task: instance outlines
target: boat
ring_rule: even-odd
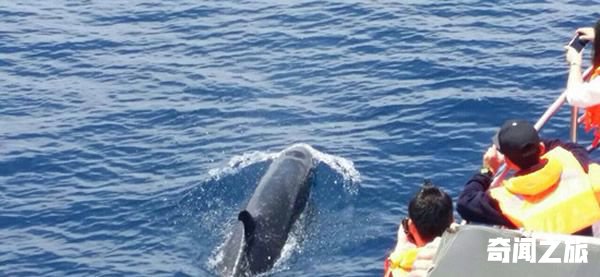
[[[595,277],[600,275],[600,238],[581,236],[530,232],[519,230],[502,229],[496,227],[477,225],[460,225],[445,231],[433,261],[433,266],[427,275],[431,277],[478,276],[494,277],[521,276],[563,277],[568,276]]]

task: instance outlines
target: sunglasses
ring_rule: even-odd
[[[405,218],[401,221],[402,227],[407,238],[409,242],[414,243],[416,243],[415,242],[414,238],[409,229],[408,218]]]

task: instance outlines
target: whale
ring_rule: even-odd
[[[246,206],[238,213],[237,218],[230,235],[222,247],[221,261],[216,265],[221,276],[251,276],[268,271],[280,257],[283,248],[288,238],[291,229],[304,209],[309,197],[313,173],[313,158],[308,145],[295,145],[283,151],[271,164],[258,183]]]

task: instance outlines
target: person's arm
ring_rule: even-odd
[[[459,196],[457,203],[457,210],[463,219],[471,222],[495,225],[501,225],[511,227],[515,226],[503,216],[498,203],[495,199],[493,199],[487,191],[491,183],[493,178],[491,174],[485,174],[477,173],[467,182]]]
[[[566,91],[566,96],[567,100],[571,105],[579,107],[585,107],[593,105],[593,100],[591,93],[586,91],[581,88],[587,84],[583,80],[581,69],[582,61],[582,53],[577,51],[569,46],[565,46],[566,53],[565,54],[565,58],[569,66],[569,71],[567,84]]]
[[[569,65],[569,72],[566,92],[567,94],[567,100],[571,105],[584,108],[600,103],[600,80],[588,82],[584,82],[581,69],[582,63],[582,51],[578,52],[571,47],[565,46],[566,51],[565,56],[566,60]],[[580,36],[580,40],[594,41],[595,35],[594,29],[589,27],[576,29],[576,33]]]
[[[493,175],[504,161],[503,155],[496,150],[494,146],[488,148],[482,159],[482,168],[487,168],[489,172],[476,174],[467,182],[458,198],[457,205],[457,210],[463,219],[474,222],[486,224],[507,226],[512,227],[514,225],[503,216],[497,201],[490,196],[488,190],[492,182]]]
[[[572,153],[587,173],[590,161],[591,163],[588,152],[585,147],[576,143],[564,142],[558,139],[541,139],[545,146],[547,152],[549,151],[558,146],[559,146]]]
[[[394,249],[394,252],[399,252],[412,248],[416,248],[416,246],[414,243],[410,242],[408,238],[402,225],[403,224],[399,224],[399,227],[397,233],[397,241],[396,245]]]

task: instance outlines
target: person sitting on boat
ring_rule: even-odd
[[[437,247],[431,245],[439,245],[439,239],[434,242],[435,239],[442,235],[447,228],[454,222],[452,198],[441,189],[435,186],[427,180],[419,192],[410,201],[408,207],[408,217],[402,220],[398,230],[397,239],[397,243],[394,250],[385,261],[384,266],[384,277],[417,276],[425,276],[428,267],[432,265],[432,251],[436,251]]]
[[[566,51],[565,58],[569,65],[569,71],[566,94],[566,98],[569,104],[577,107],[586,108],[582,121],[587,132],[595,129],[595,138],[591,145],[596,146],[600,141],[600,78],[596,78],[600,75],[600,36],[595,35],[600,32],[600,20],[592,27],[579,28],[575,31],[579,36],[579,40],[591,42],[593,47],[591,63],[592,68],[587,76],[582,76],[582,51],[578,51],[571,46],[565,46]]]
[[[598,174],[593,178],[587,175],[590,162],[586,149],[578,144],[562,142],[558,140],[541,140],[533,125],[524,120],[508,120],[502,126],[494,138],[494,145],[483,155],[483,168],[467,182],[459,196],[457,204],[457,210],[464,220],[476,223],[504,226],[510,228],[521,228],[532,231],[569,234],[592,235],[590,226],[600,219],[600,207],[597,201],[592,181],[598,182]],[[504,161],[507,167],[516,171],[513,177],[506,180],[498,187],[490,188],[494,174]]]

